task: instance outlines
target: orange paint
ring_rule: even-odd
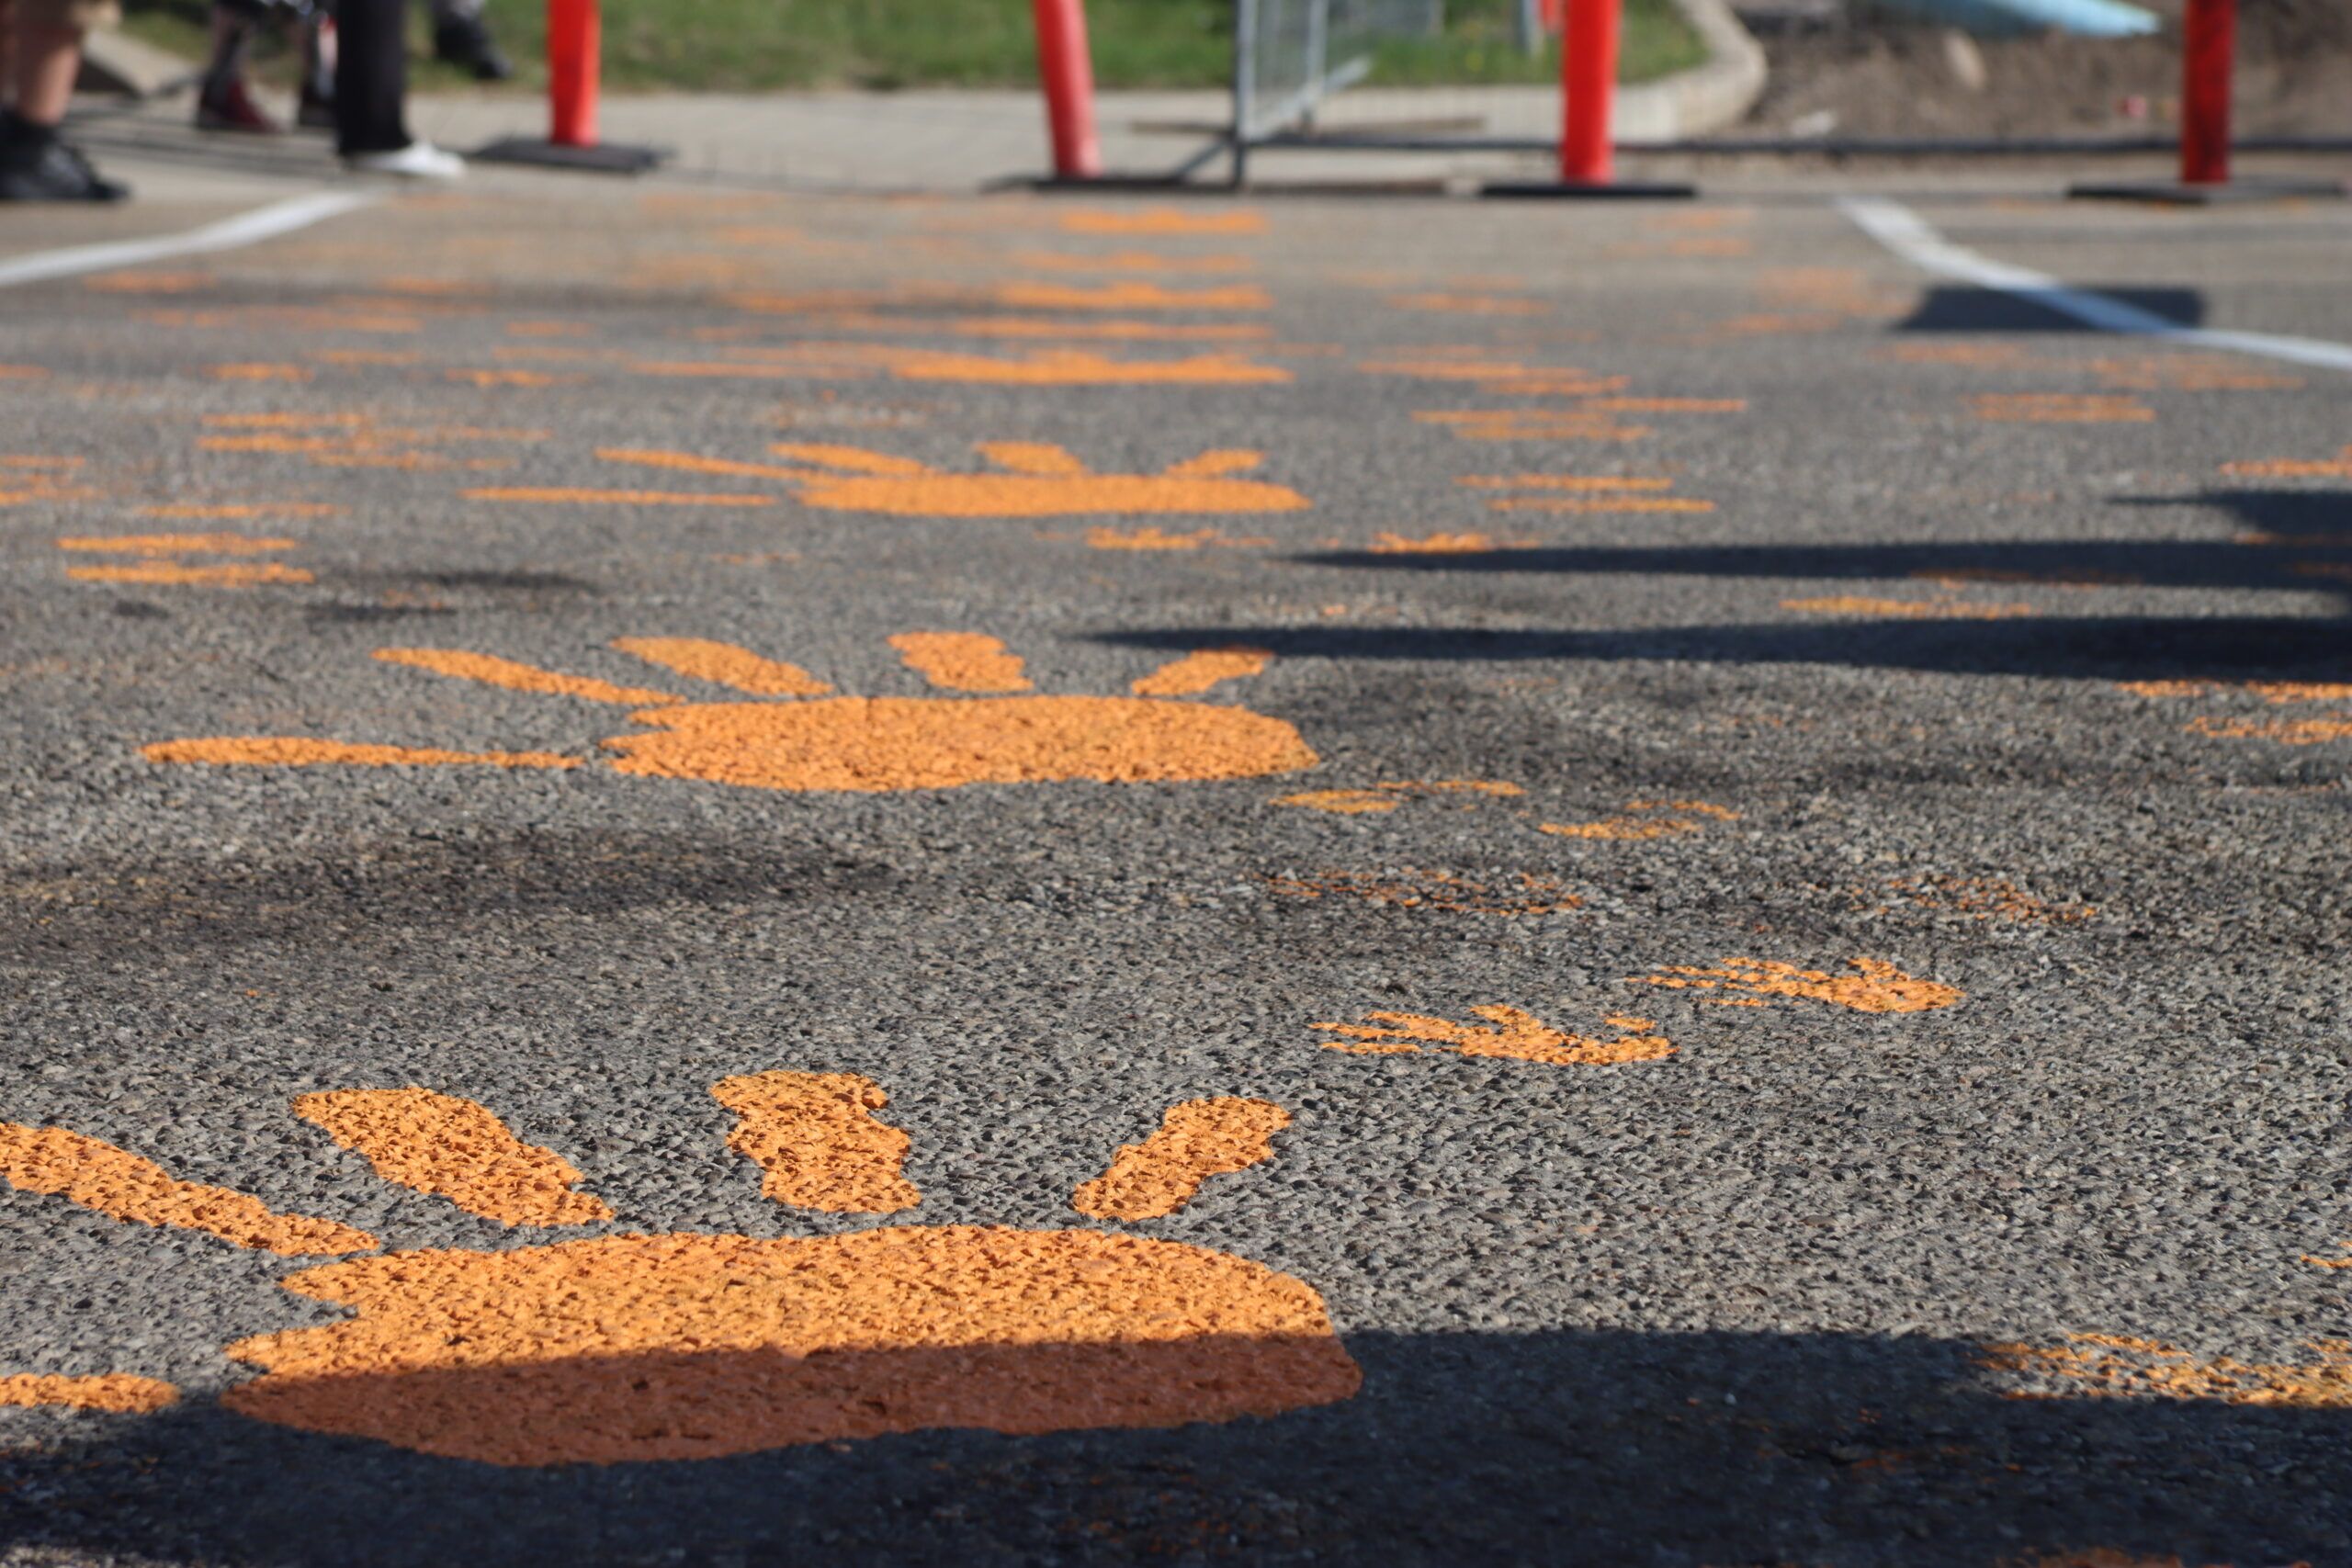
[[[1745,412],[1748,407],[1748,400],[1742,398],[1713,399],[1684,397],[1603,397],[1586,400],[1578,406],[1586,412],[1599,413],[1642,413],[1663,414]]]
[[[1424,312],[1488,316],[1527,317],[1547,313],[1549,308],[1542,301],[1522,297],[1440,292],[1420,292],[1389,296],[1385,302],[1393,309]]]
[[[2097,908],[2078,903],[2056,905],[2026,893],[2006,880],[1938,874],[1888,882],[1885,888],[1912,906],[1954,914],[1974,920],[2022,924],[2062,925],[2078,923],[2096,917]]]
[[[1207,547],[1238,548],[1268,547],[1273,541],[1263,537],[1233,537],[1212,527],[1175,535],[1152,525],[1126,532],[1099,526],[1089,528],[1083,537],[1088,547],[1105,550],[1147,552],[1190,551]]]
[[[2222,473],[2234,477],[2285,478],[2352,478],[2352,445],[2346,445],[2335,458],[2313,460],[2277,459],[2223,464]]]
[[[1907,601],[1853,595],[1831,596],[1782,600],[1780,606],[1798,613],[1819,615],[1904,619],[1997,620],[2030,617],[2039,614],[2033,606],[2022,604],[1978,604],[1954,601]]]
[[[1572,409],[1520,408],[1500,410],[1418,411],[1412,415],[1417,423],[1440,424],[1456,439],[1481,442],[1557,440],[1626,442],[1653,434],[1651,427],[1624,425],[1599,405],[1606,400],[1589,400]]]
[[[37,1128],[0,1122],[0,1179],[20,1190],[57,1197],[113,1218],[151,1226],[198,1231],[242,1247],[288,1255],[328,1255],[372,1249],[378,1243],[366,1234],[332,1222],[275,1213],[258,1200],[228,1189],[176,1180],[153,1162],[96,1139],[59,1128]]]
[[[712,1088],[713,1097],[741,1118],[728,1145],[763,1170],[763,1193],[775,1201],[821,1212],[890,1214],[918,1207],[922,1194],[900,1174],[911,1143],[905,1132],[880,1122],[875,1113],[888,1105],[889,1097],[877,1084],[858,1075],[774,1071],[726,1078]]]
[[[1495,887],[1450,873],[1407,868],[1395,874],[1328,873],[1313,878],[1267,877],[1268,886],[1283,896],[1313,899],[1340,896],[1400,908],[1507,916],[1541,915],[1580,909],[1584,901],[1555,880],[1530,874],[1519,874],[1515,886]]]
[[[2333,1270],[2352,1269],[2352,1242],[2338,1244],[2344,1255],[2336,1258],[2325,1258],[2304,1254],[2300,1261],[2320,1268]]]
[[[216,365],[209,367],[208,374],[214,379],[227,381],[277,381],[300,383],[311,381],[313,373],[300,365],[275,363],[236,363]]]
[[[1262,672],[1274,659],[1270,651],[1243,648],[1195,650],[1130,683],[1130,690],[1139,696],[1157,697],[1198,695],[1225,682],[1251,677]]]
[[[1981,394],[1970,399],[1972,411],[1979,420],[1995,423],[2153,423],[2156,412],[2133,398],[2120,395],[2042,394]]]
[[[2209,717],[2195,718],[2186,728],[2189,732],[2218,739],[2260,739],[2289,746],[2303,746],[2352,739],[2352,719],[2259,720]]]
[[[1636,841],[1690,835],[1703,830],[1709,821],[1737,821],[1737,812],[1700,801],[1635,801],[1628,803],[1626,814],[1589,823],[1574,824],[1539,823],[1539,831],[1555,836],[1600,840]]]
[[[1090,1217],[1130,1221],[1163,1217],[1185,1207],[1210,1176],[1241,1171],[1272,1157],[1272,1135],[1290,1124],[1291,1117],[1282,1107],[1261,1100],[1215,1097],[1169,1106],[1159,1127],[1144,1143],[1121,1145],[1105,1174],[1080,1187],[1073,1196],[1072,1207]]]
[[[632,717],[664,732],[605,741],[623,773],[793,791],[879,792],[1040,782],[1144,783],[1256,777],[1312,767],[1317,759],[1289,725],[1241,709],[1139,698],[1034,695],[957,700],[839,697],[790,706],[748,704],[651,708]]]
[[[1171,1242],[1090,1232],[897,1227],[808,1240],[714,1235],[621,1236],[491,1254],[427,1250],[307,1269],[285,1282],[295,1293],[352,1308],[347,1320],[240,1341],[229,1352],[266,1372],[222,1396],[233,1412],[300,1429],[366,1437],[416,1451],[508,1466],[696,1460],[944,1427],[1032,1434],[1092,1427],[1150,1427],[1273,1415],[1352,1396],[1362,1381],[1310,1287],[1245,1259]]]
[[[1336,815],[1387,814],[1397,809],[1405,803],[1402,795],[1375,789],[1332,789],[1300,793],[1279,797],[1273,803],[1277,805],[1303,807]]]
[[[1568,397],[1587,397],[1623,392],[1631,378],[1624,376],[1601,376],[1575,367],[1528,366],[1514,361],[1434,356],[1360,362],[1356,367],[1362,373],[1448,382],[1467,382],[1492,395]]]
[[[611,1220],[614,1212],[599,1199],[570,1190],[582,1174],[553,1151],[524,1143],[494,1114],[475,1101],[413,1087],[401,1089],[334,1091],[300,1096],[293,1103],[294,1113],[324,1130],[338,1145],[365,1157],[379,1178],[417,1191],[445,1198],[468,1213],[507,1224],[565,1225],[594,1224]]]
[[[828,694],[834,689],[795,665],[769,660],[735,645],[698,638],[624,637],[614,640],[612,647],[674,672],[763,696],[778,697],[808,697]]]
[[[211,274],[194,271],[138,270],[111,272],[85,278],[83,288],[96,292],[175,294],[198,291],[210,287],[216,281]]]
[[[1606,1040],[1571,1034],[1550,1027],[1531,1013],[1505,1005],[1472,1007],[1473,1015],[1489,1021],[1485,1025],[1458,1024],[1438,1017],[1386,1011],[1366,1013],[1370,1026],[1321,1021],[1310,1027],[1342,1037],[1343,1042],[1324,1042],[1325,1049],[1364,1055],[1414,1054],[1427,1047],[1464,1056],[1510,1059],[1552,1066],[1608,1066],[1663,1059],[1679,1050],[1663,1035],[1633,1034],[1624,1025],[1645,1030],[1656,1026],[1647,1020],[1609,1020],[1620,1032],[1618,1038]]]
[[[1308,500],[1287,487],[1228,477],[1259,466],[1261,453],[1216,449],[1169,467],[1157,475],[1099,474],[1089,471],[1061,447],[1029,443],[987,443],[979,450],[1006,472],[949,474],[904,459],[848,447],[786,444],[774,448],[778,454],[817,465],[794,475],[802,503],[826,509],[934,517],[1031,517],[1095,513],[1121,514],[1247,513],[1306,509]]]
[[[641,705],[677,703],[683,699],[663,692],[616,685],[590,678],[566,675],[501,658],[456,649],[383,649],[372,655],[378,660],[425,670],[437,674],[528,693],[560,695],[620,705]]]
[[[316,581],[313,572],[278,563],[199,566],[168,562],[148,562],[136,565],[70,566],[64,574],[71,580],[147,585],[246,587],[268,584],[308,584]]]
[[[1694,498],[1623,496],[1603,498],[1512,497],[1488,502],[1489,509],[1498,512],[1541,512],[1561,513],[1702,513],[1715,511],[1714,502]]]
[[[1731,956],[1712,968],[1677,966],[1648,976],[1629,977],[1631,982],[1676,988],[1719,990],[1750,999],[1782,998],[1817,1001],[1870,1013],[1905,1013],[1939,1010],[1959,1002],[1964,994],[1951,987],[1911,976],[1884,962],[1861,957],[1847,961],[1858,975],[1842,976],[1801,969],[1791,964]]]
[[[1038,282],[1001,284],[989,292],[994,301],[1015,309],[1105,310],[1260,310],[1271,308],[1272,299],[1265,289],[1250,284],[1193,288],[1171,288],[1153,283],[1127,282],[1086,286]]]
[[[1294,378],[1288,370],[1227,355],[1197,355],[1187,359],[1157,361],[1120,360],[1072,349],[1036,352],[1014,360],[967,355],[905,352],[891,355],[886,364],[898,379],[980,384],[1080,387],[1166,385],[1185,386],[1288,384]]]
[[[1196,275],[1229,275],[1252,271],[1255,265],[1250,257],[1234,254],[1212,254],[1194,256],[1171,255],[1148,252],[1083,253],[1023,251],[1012,254],[1014,264],[1040,271],[1087,273],[1169,273]]]
[[[1001,639],[974,633],[907,633],[888,639],[909,668],[923,675],[930,685],[947,690],[979,693],[1025,692],[1035,689],[1023,672],[1023,660],[1007,651]]]
[[[1486,553],[1500,548],[1524,547],[1531,541],[1511,541],[1498,545],[1492,536],[1476,532],[1456,533],[1440,532],[1419,537],[1409,537],[1392,532],[1381,532],[1369,548],[1370,553],[1384,555],[1434,555]]]
[[[1210,212],[1189,212],[1167,207],[1134,211],[1074,211],[1061,214],[1059,227],[1068,233],[1102,236],[1216,236],[1258,235],[1266,231],[1263,215],[1248,209]]]
[[[2014,1398],[2146,1397],[2300,1409],[2352,1409],[2352,1342],[2312,1341],[2317,1360],[2305,1364],[2248,1364],[2223,1356],[2206,1359],[2154,1341],[2109,1335],[2070,1334],[2062,1347],[2038,1348],[2021,1344],[1988,1345],[1982,1365],[2030,1378],[2055,1388],[2016,1394]]]
[[[463,752],[436,749],[346,743],[301,738],[216,738],[153,743],[141,748],[141,755],[152,762],[178,764],[288,766],[346,765],[372,767],[481,765],[506,768],[570,769],[579,766],[579,759],[546,752]]]
[[[15,1374],[0,1376],[0,1407],[59,1407],[121,1414],[149,1414],[167,1408],[177,1402],[180,1391],[169,1382],[127,1374],[76,1376]]]
[[[1314,766],[1317,759],[1289,725],[1246,710],[1144,697],[1010,695],[962,700],[833,697],[796,704],[743,703],[687,704],[664,693],[641,693],[487,656],[447,650],[387,649],[379,658],[507,688],[626,704],[649,696],[662,704],[631,714],[634,723],[660,731],[603,741],[619,773],[783,790],[868,792],[955,787],[978,783],[1192,781],[1261,776]],[[286,738],[218,738],[150,744],[142,754],[165,762],[381,765],[440,761],[570,768],[575,760],[539,753],[475,755]],[[964,634],[910,634],[899,641],[912,661],[956,689],[1001,690],[1019,676],[1018,662],[994,640]],[[1228,663],[1223,679],[1242,673]]]
[[[524,368],[454,368],[445,372],[444,379],[481,389],[506,387],[536,389],[575,384],[582,378],[576,376],[562,376]]]

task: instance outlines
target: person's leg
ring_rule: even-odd
[[[339,0],[336,32],[337,59],[334,94],[339,149],[347,165],[357,171],[419,178],[449,179],[463,175],[463,160],[411,137],[404,123],[406,0]]]
[[[254,29],[263,20],[261,8],[250,0],[215,0],[211,14],[212,54],[201,82],[196,109],[196,124],[199,130],[275,134],[282,130],[253,98],[246,74],[246,59]]]
[[[8,75],[14,101],[0,116],[0,200],[116,200],[129,194],[125,187],[99,177],[80,152],[59,134],[80,68],[82,40],[89,26],[112,20],[110,0],[17,0],[12,11]]]
[[[514,70],[491,33],[483,16],[483,0],[432,0],[435,58],[470,70],[478,80],[492,81],[508,79]]]
[[[336,50],[334,95],[339,152],[345,157],[392,152],[407,147],[413,141],[403,121],[406,82],[405,0],[341,0],[336,10]]]

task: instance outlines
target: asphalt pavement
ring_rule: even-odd
[[[2097,332],[2036,300],[1936,275],[1863,233],[1823,179],[1734,173],[1694,203],[1001,196],[867,198],[509,175],[380,200],[269,240],[0,288],[0,1562],[274,1564],[1294,1562],[1941,1568],[2352,1564],[2352,373],[2346,204],[2176,211],[2063,203],[2047,175],[1951,184],[1912,170],[1876,182],[1951,245],[2206,330],[2292,339],[2306,355]],[[167,236],[255,205],[228,186],[56,228],[0,217],[0,266],[60,244]]]

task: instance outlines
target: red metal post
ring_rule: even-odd
[[[549,141],[558,146],[590,147],[596,145],[601,41],[598,0],[548,0],[547,57],[548,65],[551,121]]]
[[[1045,93],[1055,175],[1061,179],[1089,179],[1102,174],[1094,111],[1094,90],[1083,0],[1032,0],[1040,78]]]
[[[1570,0],[1562,58],[1563,130],[1560,151],[1561,177],[1565,184],[1607,184],[1612,174],[1611,134],[1613,96],[1618,67],[1622,0]]]
[[[2229,180],[2232,88],[2237,0],[2189,0],[2184,24],[2184,85],[2181,124],[2181,181],[2187,185],[2225,184]]]

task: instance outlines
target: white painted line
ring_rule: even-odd
[[[2072,288],[2051,276],[1994,260],[1951,243],[1907,207],[1889,200],[1869,197],[1841,197],[1837,204],[1845,216],[1888,250],[1925,271],[2010,295],[2102,331],[2163,339],[2190,346],[2263,356],[2310,367],[2352,372],[2352,345],[2290,336],[2192,328],[2109,296]]]
[[[0,288],[141,265],[174,257],[227,251],[277,237],[368,205],[378,198],[372,192],[322,192],[277,202],[222,220],[176,234],[80,246],[0,259]]]

